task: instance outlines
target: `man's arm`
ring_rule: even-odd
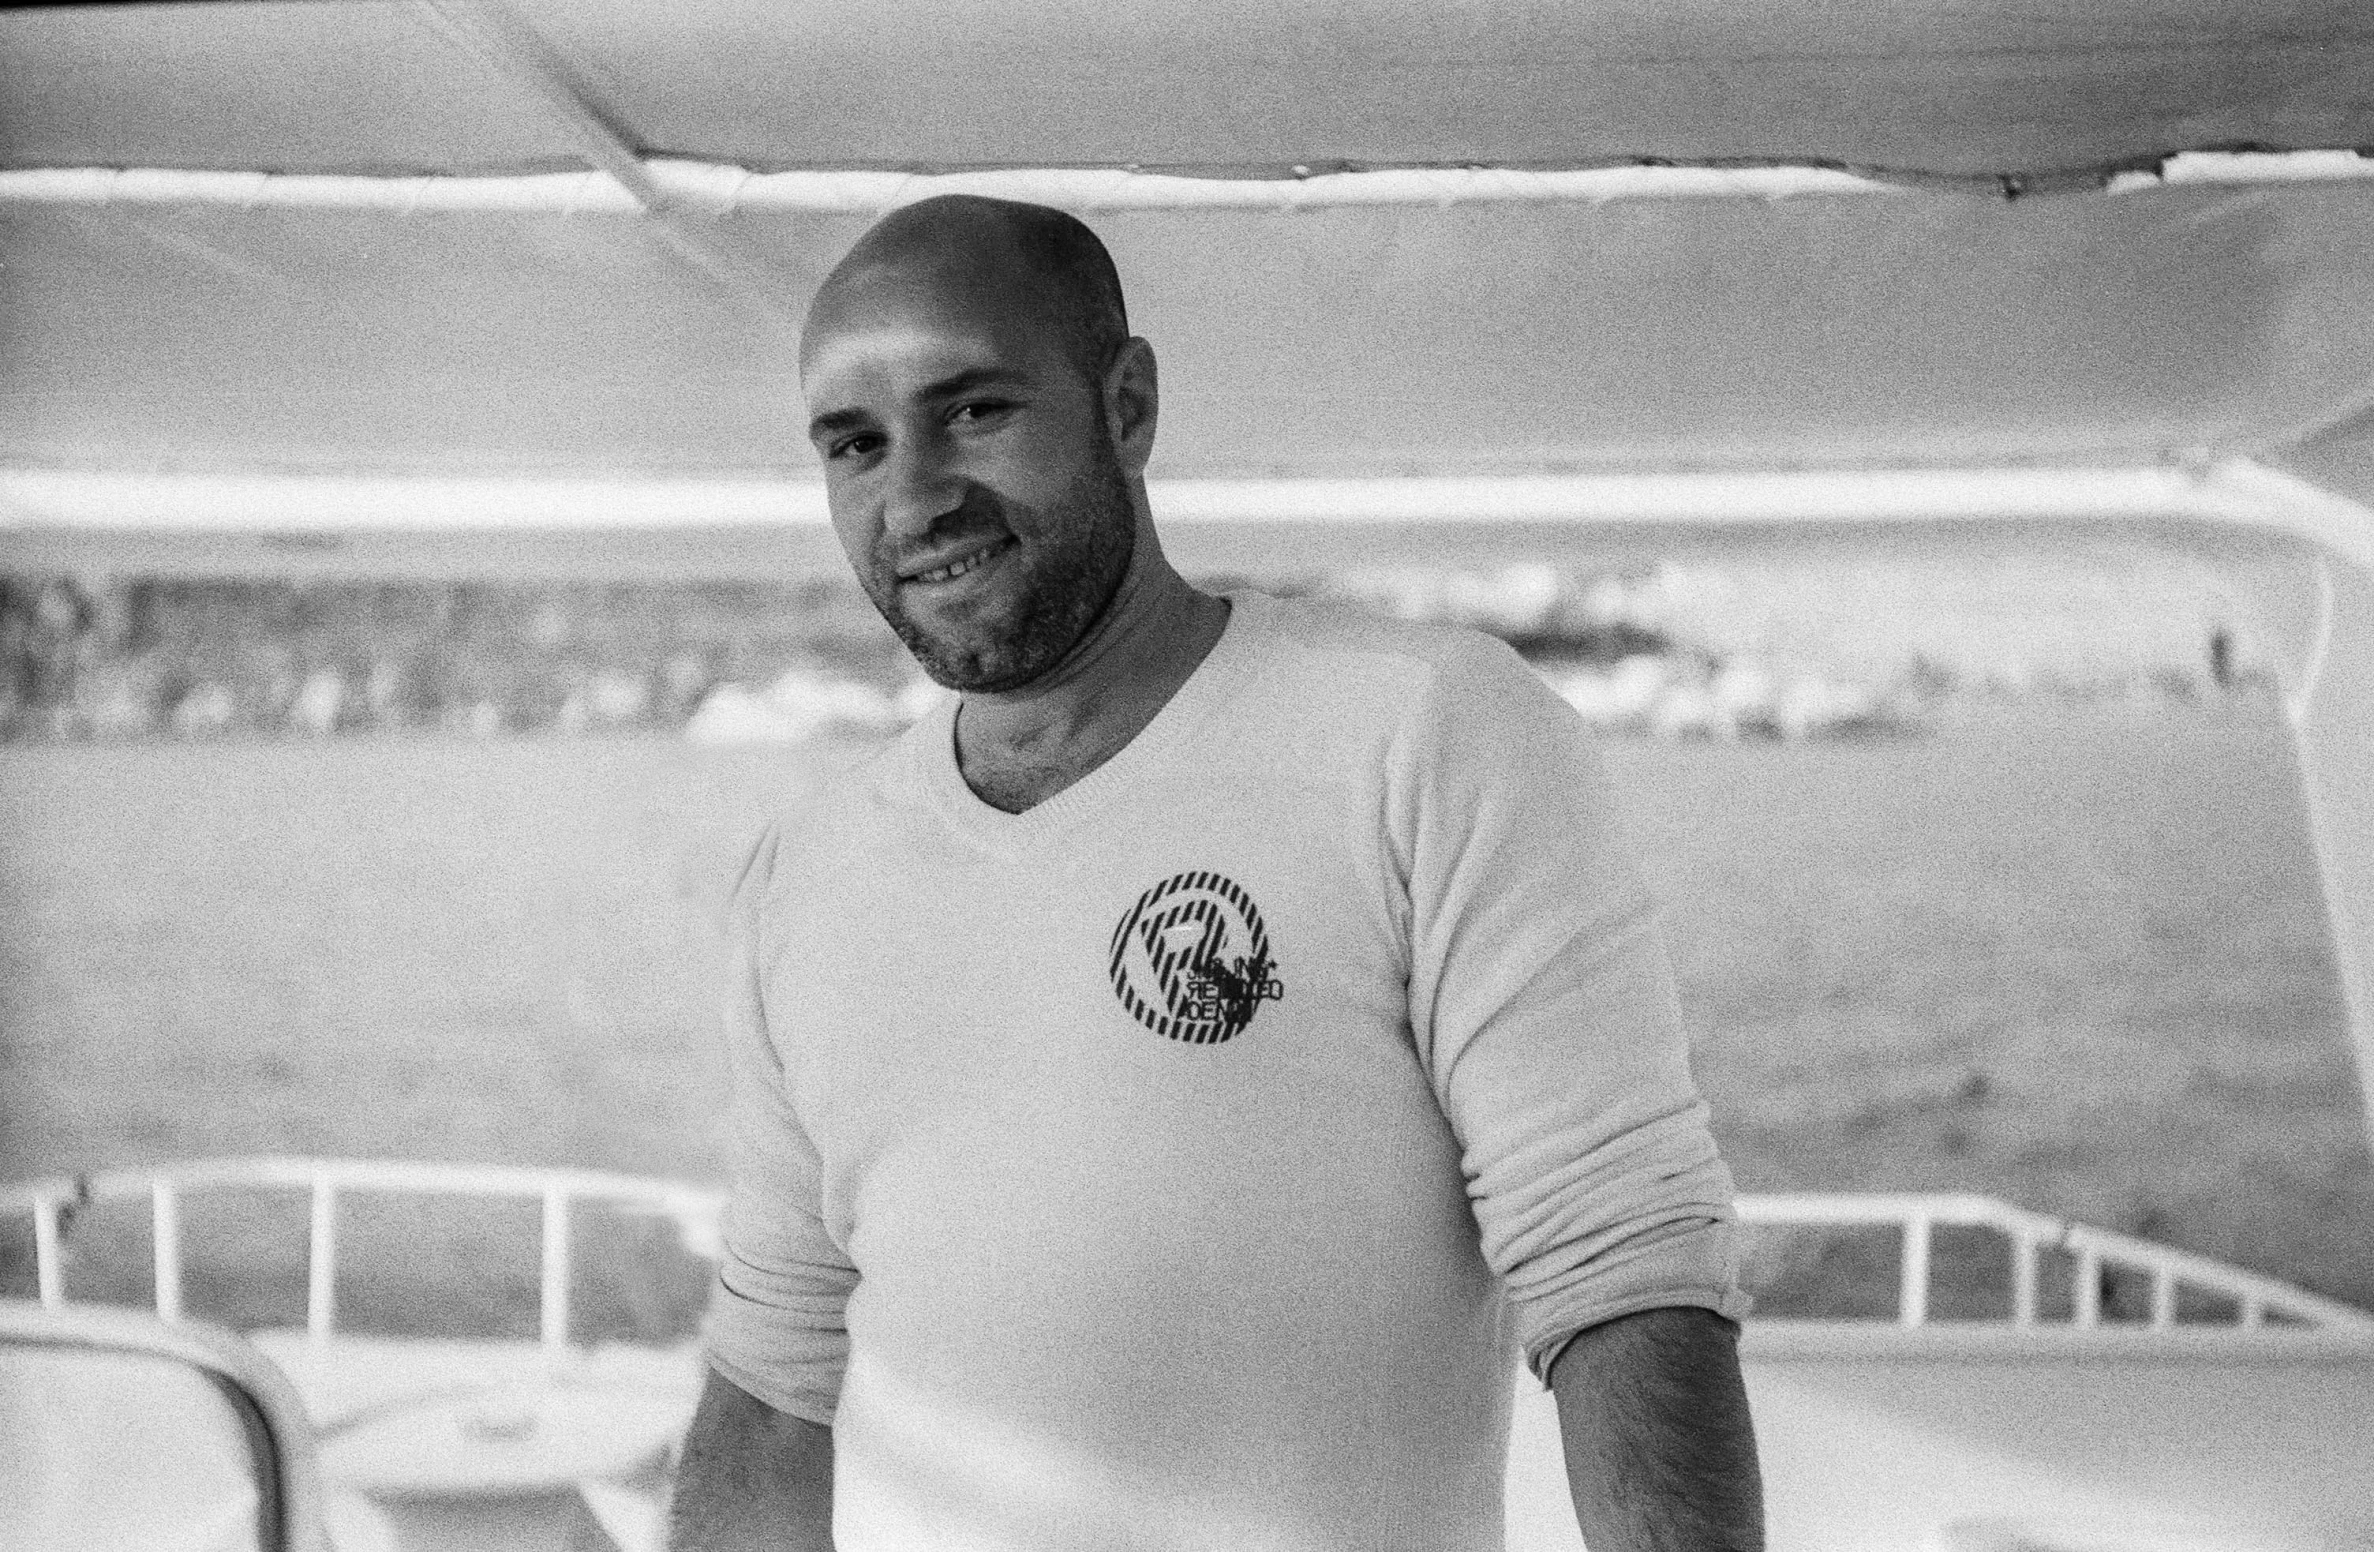
[[[1557,1397],[1569,1484],[1580,1529],[1591,1552],[1760,1552],[1764,1546],[1762,1488],[1747,1400],[1737,1357],[1738,1325],[1704,1308],[1674,1307],[1642,1311],[1587,1328],[1573,1337],[1553,1363],[1549,1381]]]
[[[831,1552],[833,1438],[831,1429],[776,1409],[711,1370],[683,1447],[670,1510],[670,1552],[736,1552],[763,1548],[770,1552]]]

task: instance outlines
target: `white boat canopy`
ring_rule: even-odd
[[[1104,209],[1140,324],[1162,352],[1170,401],[1158,472],[1174,479],[2171,464],[2267,457],[2362,495],[2373,491],[2374,258],[2368,257],[2374,146],[2374,18],[2352,0],[2113,0],[2060,13],[1921,0],[1521,3],[1516,0],[1225,0],[1194,6],[923,0],[857,7],[736,0],[34,6],[0,13],[0,467],[99,472],[806,479],[788,346],[812,282],[875,210],[958,180]]]
[[[2050,529],[2151,521],[2218,544],[2237,527],[2285,536],[2301,578],[2293,704],[2365,1073],[2374,1073],[2374,157],[2374,17],[2359,0],[2121,0],[2041,10],[1930,0],[1335,0],[1322,4],[923,0],[852,7],[753,0],[428,0],[424,3],[209,3],[9,8],[0,29],[0,556],[98,565],[136,541],[244,564],[385,564],[382,530],[436,530],[479,550],[602,528],[619,555],[658,541],[744,566],[821,564],[830,555],[790,366],[796,322],[817,277],[876,210],[950,186],[1002,191],[1085,210],[1113,244],[1166,385],[1157,503],[1207,559],[1345,542],[1365,553],[1591,542],[1627,527],[1984,519]]]

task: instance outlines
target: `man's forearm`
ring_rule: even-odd
[[[831,1552],[833,1442],[831,1429],[774,1409],[711,1371],[683,1448],[670,1507],[670,1552],[737,1552],[763,1548],[770,1552]]]
[[[1760,1552],[1764,1545],[1761,1478],[1736,1347],[1738,1326],[1708,1310],[1679,1307],[1644,1311],[1589,1328],[1575,1336],[1556,1360],[1549,1379],[1557,1397],[1569,1483],[1580,1528],[1591,1552]]]

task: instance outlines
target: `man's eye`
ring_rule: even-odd
[[[966,400],[952,407],[949,418],[957,423],[976,423],[993,418],[1011,408],[1010,404],[1005,401],[989,400]]]
[[[874,451],[879,444],[879,437],[869,432],[840,438],[830,443],[827,449],[827,458],[834,460],[863,456]]]

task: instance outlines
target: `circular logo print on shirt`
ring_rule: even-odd
[[[1143,1025],[1166,1038],[1197,1044],[1226,1042],[1245,1030],[1263,1001],[1284,996],[1260,913],[1236,883],[1210,871],[1182,872],[1146,891],[1117,924],[1111,941],[1109,967],[1113,988],[1122,1005]]]

